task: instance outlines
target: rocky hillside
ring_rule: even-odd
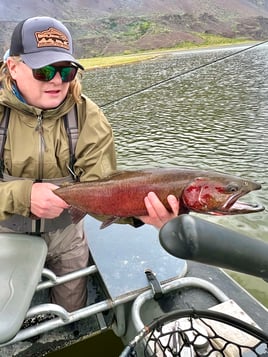
[[[174,47],[184,42],[202,43],[204,41],[200,34],[212,34],[232,38],[242,38],[258,40],[268,40],[268,0],[149,0],[44,0],[40,1],[30,0],[11,0],[1,0],[0,7],[0,45],[3,51],[9,46],[10,33],[18,21],[31,16],[46,15],[55,17],[63,21],[70,29],[75,40],[75,49],[77,57],[86,57],[130,52],[140,50]]]

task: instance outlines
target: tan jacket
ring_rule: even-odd
[[[10,117],[6,141],[4,149],[4,172],[9,175],[25,179],[6,182],[0,182],[0,220],[5,220],[15,213],[26,217],[30,216],[30,199],[32,183],[36,179],[53,179],[68,176],[70,173],[67,167],[70,159],[68,136],[62,118],[75,103],[70,95],[57,109],[43,110],[25,104],[5,89],[0,89],[0,122],[3,117],[4,106],[10,107]],[[104,177],[116,169],[116,162],[113,133],[110,125],[99,107],[83,95],[82,103],[77,106],[79,134],[75,152],[76,159],[74,170],[80,181],[89,181]]]

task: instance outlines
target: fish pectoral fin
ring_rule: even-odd
[[[73,207],[72,206],[69,210],[69,211],[71,218],[73,224],[77,224],[79,222],[84,218],[87,213],[77,208]]]
[[[116,216],[112,216],[108,218],[101,224],[100,229],[103,229],[114,223],[115,223],[121,218]]]

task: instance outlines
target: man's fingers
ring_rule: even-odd
[[[179,202],[177,198],[173,195],[169,195],[167,198],[169,204],[175,216],[177,216],[179,212]]]
[[[145,197],[144,202],[149,216],[154,217],[158,217],[158,215],[152,203],[150,198],[148,197],[149,195]]]

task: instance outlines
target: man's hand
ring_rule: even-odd
[[[35,216],[42,218],[47,218],[49,219],[57,217],[61,214],[64,209],[69,208],[69,205],[59,197],[52,192],[59,187],[55,185],[50,183],[34,183],[32,187],[31,196],[31,213]]]
[[[159,229],[168,221],[173,218],[177,216],[179,212],[179,203],[176,197],[170,194],[167,198],[169,204],[173,212],[169,212],[162,203],[154,192],[150,192],[145,198],[144,201],[148,212],[148,216],[137,217],[141,220],[146,224],[152,225]]]

